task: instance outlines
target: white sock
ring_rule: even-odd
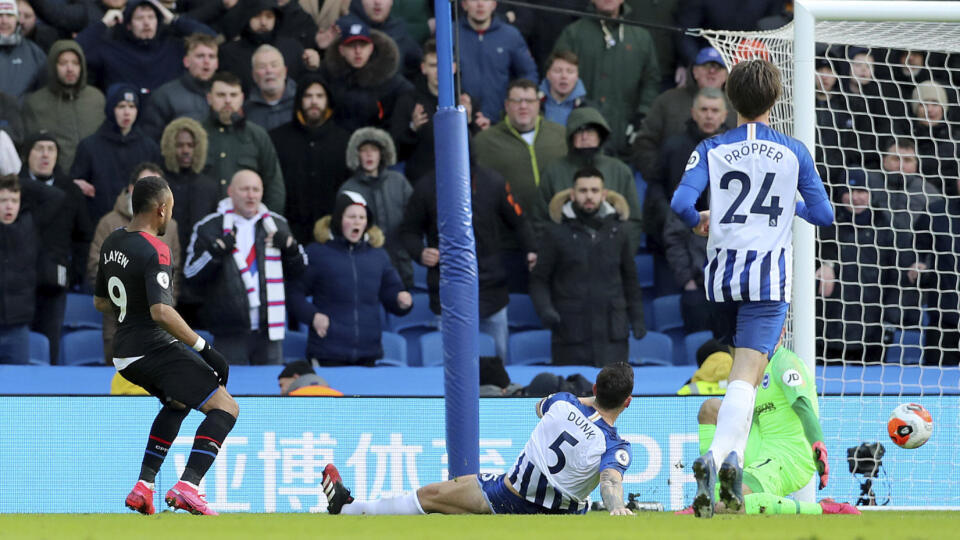
[[[143,480],[139,480],[138,482],[142,484],[146,487],[152,491],[153,489],[154,491],[155,484],[152,482],[147,482]]]
[[[396,497],[367,502],[355,502],[344,505],[341,511],[341,515],[414,515],[425,514],[419,502],[416,492],[414,492]]]
[[[756,388],[745,380],[734,380],[729,383],[717,416],[717,426],[715,435],[710,447],[717,469],[731,451],[736,451],[741,468],[743,464],[743,455],[751,426],[756,392]]]

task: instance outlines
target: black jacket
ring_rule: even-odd
[[[429,92],[425,77],[421,76],[414,80],[415,91],[403,95],[399,98],[390,123],[391,135],[397,147],[398,160],[406,162],[405,171],[405,176],[413,182],[417,181],[434,170],[435,166],[434,139],[434,126],[432,119],[438,107],[438,97]],[[412,114],[417,104],[421,105],[430,119],[415,132],[410,126]]]
[[[30,324],[34,317],[37,277],[37,265],[39,250],[39,237],[30,212],[21,212],[16,221],[9,225],[0,224],[0,326]]]
[[[186,251],[194,225],[206,216],[216,210],[219,199],[219,188],[214,179],[203,173],[197,173],[190,169],[182,169],[176,172],[165,169],[164,174],[173,195],[175,203],[173,213],[173,219],[178,223],[178,232],[181,248]]]
[[[288,77],[295,80],[300,77],[304,69],[302,57],[305,47],[293,36],[288,36],[280,31],[283,25],[283,14],[277,9],[275,0],[248,0],[249,8],[239,35],[239,39],[228,42],[219,47],[219,70],[232,72],[241,79],[244,91],[248,96],[254,85],[252,74],[252,57],[256,49],[263,44],[271,44],[281,52],[288,71]],[[252,33],[248,23],[250,18],[262,11],[270,8],[271,5],[278,17],[273,31],[264,33]]]
[[[594,218],[598,223],[589,224],[574,212],[572,202],[567,202],[563,207],[562,223],[550,226],[541,240],[537,263],[530,277],[530,296],[542,321],[552,329],[552,360],[554,365],[581,365],[602,366],[619,361],[626,362],[629,354],[628,341],[631,325],[637,338],[642,338],[646,333],[636,269],[625,225],[609,203],[604,203]]]
[[[214,256],[208,251],[213,242],[222,235],[223,216],[218,213],[212,213],[196,224],[190,239],[184,271],[184,276],[190,286],[203,293],[204,300],[199,312],[201,320],[212,333],[234,333],[250,330],[250,311],[244,284],[232,255]],[[306,257],[300,245],[295,242],[292,247],[282,251],[283,275],[285,283],[297,278],[302,274],[306,266]],[[265,269],[265,230],[259,221],[256,226],[257,266],[261,269]],[[261,304],[259,329],[267,328],[265,271],[259,271]],[[271,212],[279,231],[290,232],[286,220],[278,214]]]
[[[502,263],[497,216],[517,233],[526,252],[536,252],[536,243],[532,227],[523,215],[518,214],[508,194],[503,178],[491,169],[473,166],[471,170],[473,180],[472,199],[473,225],[478,268],[479,294],[479,317],[487,317],[505,307],[509,300],[505,269]],[[436,178],[432,173],[418,181],[408,202],[400,232],[400,238],[404,248],[417,265],[424,247],[438,248],[439,244],[437,217]],[[430,297],[430,308],[435,313],[440,314],[439,287],[439,265],[428,268],[427,281]]]
[[[305,245],[313,241],[313,229],[317,219],[333,213],[336,195],[340,187],[350,174],[345,163],[346,149],[350,134],[329,118],[317,128],[305,126],[298,118],[303,94],[312,84],[318,82],[327,88],[326,84],[319,76],[311,74],[298,81],[293,121],[271,130],[269,134],[277,153],[286,186],[285,216],[296,239]],[[336,104],[328,94],[328,108],[335,110]]]

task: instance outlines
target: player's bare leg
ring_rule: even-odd
[[[198,493],[198,484],[214,461],[227,436],[234,426],[239,410],[238,404],[222,385],[201,406],[199,410],[207,415],[198,428],[195,436],[192,450],[181,480],[168,491],[165,498],[168,505],[173,508],[186,510],[197,515],[218,515],[208,505],[203,496]]]
[[[490,514],[491,510],[484,497],[478,481],[477,475],[466,475],[442,482],[430,484],[419,489],[417,495],[424,511],[428,513],[457,514]]]

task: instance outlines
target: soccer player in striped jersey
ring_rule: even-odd
[[[726,92],[738,115],[738,127],[701,142],[692,153],[684,175],[672,199],[671,207],[697,234],[708,236],[705,287],[708,301],[718,302],[718,319],[729,325],[719,339],[735,348],[728,388],[718,413],[716,434],[709,451],[694,462],[693,468],[698,487],[692,506],[699,517],[712,517],[714,509],[714,484],[720,478],[719,496],[725,507],[734,512],[743,508],[742,475],[744,449],[750,428],[756,391],[770,355],[777,344],[791,296],[792,249],[792,227],[794,214],[819,227],[833,223],[833,210],[808,150],[802,143],[768,126],[770,110],[783,91],[779,69],[767,60],[755,59],[736,64],[728,76]],[[693,205],[708,185],[710,210],[697,212]],[[803,200],[796,199],[798,190]]]
[[[328,511],[332,514],[360,515],[391,514],[584,514],[590,505],[590,494],[599,484],[602,501],[612,515],[633,515],[624,505],[622,483],[623,475],[631,461],[631,445],[619,436],[613,424],[630,403],[634,382],[633,369],[621,362],[606,366],[598,374],[592,398],[578,398],[566,392],[556,393],[539,401],[535,410],[541,418],[521,454],[507,474],[468,475],[425,486],[412,493],[398,497],[366,502],[354,501],[333,464],[327,465],[323,472],[323,486],[328,499]]]

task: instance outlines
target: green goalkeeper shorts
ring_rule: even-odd
[[[773,445],[764,443],[744,468],[745,481],[752,491],[760,493],[769,493],[781,496],[786,496],[805,486],[811,479],[816,470],[811,449],[806,446],[806,440],[802,444],[782,445]],[[756,485],[750,481],[749,477],[756,481]]]

